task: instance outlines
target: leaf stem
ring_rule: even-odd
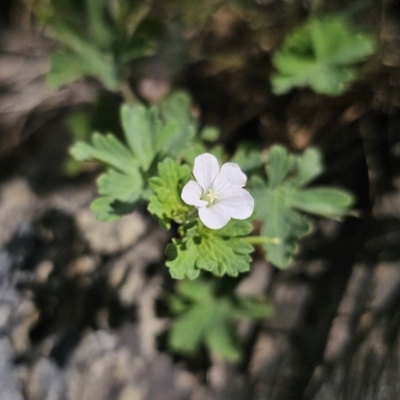
[[[188,224],[194,220],[197,216],[197,210],[193,210],[186,214],[184,220],[184,224]]]
[[[248,236],[241,239],[246,242],[254,245],[263,244],[279,244],[281,243],[281,239],[277,237],[273,237],[257,236]]]
[[[123,81],[120,86],[120,90],[123,97],[126,103],[131,104],[131,105],[139,103],[139,101],[130,87],[129,82],[125,81]]]

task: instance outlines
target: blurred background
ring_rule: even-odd
[[[0,400],[151,400],[160,399],[377,400],[400,399],[400,178],[400,3],[395,0],[368,1],[314,0],[101,0],[0,0]],[[121,134],[118,111],[123,102],[140,100],[146,104],[157,104],[174,89],[185,90],[193,100],[192,112],[202,124],[219,127],[218,144],[232,154],[240,141],[246,141],[266,152],[272,144],[280,143],[297,152],[312,146],[321,148],[327,169],[319,181],[344,187],[356,196],[356,216],[340,221],[316,220],[315,232],[303,241],[299,254],[289,269],[279,270],[255,253],[251,271],[235,283],[228,279],[223,284],[236,286],[236,293],[268,296],[275,310],[272,316],[256,323],[239,322],[238,334],[242,344],[242,360],[233,364],[202,348],[192,355],[178,354],[168,347],[168,330],[174,318],[167,304],[175,284],[165,268],[164,250],[170,236],[142,208],[111,223],[98,222],[88,205],[96,197],[97,164],[76,162],[67,152],[72,143],[97,131]],[[346,52],[310,70],[308,61],[321,63],[307,39],[326,44],[328,51],[354,31],[357,37]],[[338,19],[331,32],[306,23],[322,15]],[[342,17],[351,22],[350,29],[340,22]],[[307,55],[307,66],[296,60]]]

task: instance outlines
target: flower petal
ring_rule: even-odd
[[[205,153],[196,157],[194,163],[193,174],[196,179],[203,189],[206,191],[210,188],[211,184],[219,172],[219,166],[218,161],[214,155],[207,153]]]
[[[203,190],[199,183],[195,181],[191,180],[184,186],[181,193],[181,197],[182,199],[186,204],[198,207],[204,207],[208,204],[207,203],[206,201],[200,199],[203,192]]]
[[[241,220],[245,219],[251,216],[253,212],[254,208],[254,200],[248,191],[242,188],[232,185],[228,185],[223,188],[223,190],[217,194],[219,194],[219,198],[217,202],[211,207],[217,212],[221,214],[226,214],[233,218]]]
[[[219,173],[214,180],[212,187],[213,191],[220,192],[227,183],[241,187],[245,186],[247,179],[246,175],[242,172],[238,164],[229,162],[224,164],[223,164]]]
[[[203,224],[207,227],[211,229],[219,229],[225,226],[229,221],[231,217],[223,210],[222,212],[214,207],[216,206],[206,207],[199,208],[199,217]]]

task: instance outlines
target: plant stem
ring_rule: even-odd
[[[192,210],[194,211],[190,211],[185,217],[185,222],[183,223],[188,224],[194,220],[197,216],[197,210]]]
[[[279,244],[281,243],[281,239],[276,237],[276,238],[271,237],[257,236],[248,236],[241,239],[246,242],[254,245],[263,244]]]
[[[120,90],[124,99],[126,103],[131,104],[137,104],[139,101],[131,89],[129,84],[126,80],[121,83]]]

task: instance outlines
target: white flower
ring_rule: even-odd
[[[198,209],[200,219],[206,227],[213,229],[219,229],[226,225],[231,218],[243,220],[251,216],[254,208],[254,199],[244,188],[247,178],[238,165],[230,162],[223,164],[220,169],[217,158],[210,154],[206,153],[196,157],[194,164],[193,173],[196,180],[189,181],[184,187],[181,194],[181,198],[186,204],[194,206]]]

